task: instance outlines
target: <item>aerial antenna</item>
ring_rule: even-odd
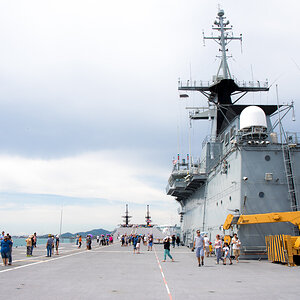
[[[221,70],[223,74],[222,75],[223,79],[231,79],[231,76],[227,60],[229,57],[227,54],[228,49],[227,46],[232,40],[238,40],[242,41],[242,34],[238,37],[234,37],[233,35],[229,34],[229,31],[232,30],[232,26],[229,26],[230,22],[227,20],[226,22],[226,17],[224,17],[224,10],[220,9],[220,5],[218,5],[218,14],[217,19],[216,19],[212,28],[214,30],[219,31],[220,35],[218,36],[205,37],[203,33],[203,37],[204,41],[207,39],[211,39],[218,43],[220,46],[220,50],[222,53],[219,57],[221,58],[221,62],[217,75],[218,78]]]

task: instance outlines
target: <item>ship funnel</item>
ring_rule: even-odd
[[[267,125],[266,116],[264,112],[260,107],[256,106],[248,106],[241,112],[240,117],[240,131],[242,135],[243,139],[248,139],[246,140],[255,139],[265,139],[267,136]]]

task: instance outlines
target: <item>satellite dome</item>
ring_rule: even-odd
[[[267,128],[266,116],[264,112],[260,107],[256,106],[248,106],[241,112],[240,117],[240,130],[241,130],[253,127],[263,127]]]

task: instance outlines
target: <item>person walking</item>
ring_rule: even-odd
[[[177,247],[179,248],[180,243],[180,239],[179,235],[177,235],[176,240]]]
[[[209,251],[210,253],[209,248],[209,237],[208,239],[207,234],[205,234],[204,237],[205,249],[205,253],[206,257],[209,257]]]
[[[198,263],[199,268],[200,267],[204,265],[204,254],[205,244],[203,236],[201,236],[200,231],[201,230],[197,230],[196,232],[197,234],[194,240],[193,249],[194,251],[196,248],[196,255]],[[200,257],[201,259],[201,264],[200,261]]]
[[[230,255],[230,249],[228,243],[224,243],[223,252],[224,250],[224,259],[223,264],[226,265],[226,259],[228,258],[230,262],[230,265],[232,265],[232,261]]]
[[[12,242],[9,240],[7,236],[4,236],[2,241],[1,242],[1,254],[3,262],[3,265],[6,266],[8,265],[9,257],[10,250],[12,246]]]
[[[49,233],[48,238],[46,245],[47,253],[47,257],[51,257],[52,255],[53,239],[51,233],[50,235]]]
[[[235,233],[233,238],[232,239],[233,251],[233,255],[234,255],[237,262],[237,263],[239,262],[240,250],[241,243],[237,236],[237,234]]]
[[[140,254],[140,250],[142,239],[141,235],[140,237],[139,235],[138,240],[136,246],[137,254]]]
[[[81,248],[82,243],[82,239],[81,235],[79,235],[78,242],[79,243],[78,248]]]
[[[166,256],[168,256],[172,261],[173,263],[174,261],[174,260],[170,253],[170,239],[169,237],[165,237],[163,241],[164,241],[164,258],[163,262],[167,261],[166,260]]]
[[[217,236],[216,234],[216,238],[214,246],[216,253],[217,260],[216,264],[219,264],[219,261],[220,259],[223,260],[222,255],[222,242],[220,238],[220,237],[219,233]]]

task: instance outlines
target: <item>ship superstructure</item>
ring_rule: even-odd
[[[294,109],[293,104],[287,105],[241,105],[236,103],[249,92],[267,92],[269,88],[267,82],[240,82],[233,78],[230,72],[227,61],[227,44],[233,40],[242,40],[242,36],[235,37],[231,33],[232,28],[224,16],[224,10],[219,10],[213,29],[217,32],[218,36],[204,37],[205,40],[214,40],[220,45],[221,61],[217,74],[213,78],[212,82],[206,83],[193,81],[179,82],[178,88],[182,98],[188,97],[187,92],[193,91],[202,93],[208,100],[208,107],[200,109],[192,109],[189,114],[191,121],[202,120],[211,121],[211,134],[204,139],[202,146],[201,157],[198,161],[192,160],[188,155],[186,159],[174,161],[173,170],[170,176],[166,190],[168,195],[174,196],[180,205],[179,211],[181,224],[182,239],[186,245],[191,245],[197,229],[208,233],[211,240],[214,240],[216,234],[224,234],[222,226],[228,214],[248,214],[291,211],[299,210],[298,191],[300,179],[300,167],[297,163],[300,157],[300,147],[297,133],[288,133],[284,131],[281,120],[289,111]],[[272,234],[295,234],[298,229],[287,223],[279,224],[258,224],[232,228],[227,234],[237,233],[242,242],[244,254],[257,256],[265,252],[265,236]]]

